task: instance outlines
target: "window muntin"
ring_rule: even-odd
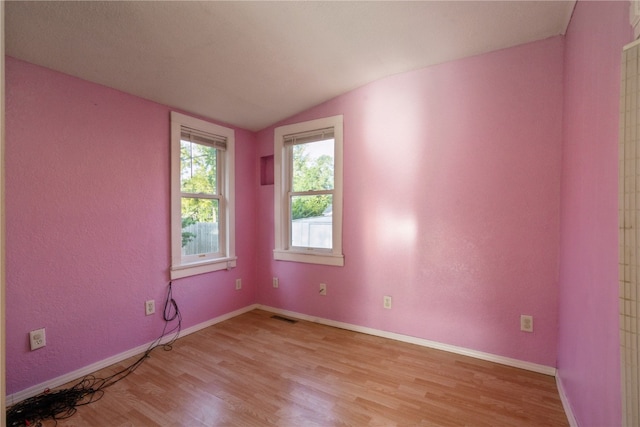
[[[343,265],[342,240],[342,115],[279,127],[275,131],[275,212],[276,246],[274,253],[274,259],[333,265]]]
[[[332,135],[329,140],[321,133],[316,141],[287,145],[286,150],[291,156],[291,168],[290,175],[292,179],[288,208],[290,217],[289,232],[289,243],[291,247],[325,249],[332,249],[332,204],[334,189],[334,175],[335,141]]]
[[[220,257],[223,253],[220,243],[220,223],[223,219],[220,215],[220,206],[223,201],[223,197],[219,190],[224,176],[221,172],[224,168],[224,156],[221,150],[203,141],[203,143],[194,142],[188,133],[181,132],[180,167],[181,209],[182,243],[182,256],[183,262],[190,262],[209,257]]]
[[[172,112],[172,256],[171,275],[172,279],[235,266],[234,222],[233,218],[234,202],[233,164],[234,160],[234,134],[233,130],[177,113]]]

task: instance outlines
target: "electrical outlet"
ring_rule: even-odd
[[[328,295],[327,294],[326,284],[322,283],[321,282],[319,289],[319,291],[320,295],[324,296]]]
[[[520,319],[520,323],[521,331],[528,332],[533,332],[533,317],[530,315],[521,315]]]
[[[145,313],[147,316],[151,315],[155,313],[155,301],[153,300],[149,300],[145,302]]]
[[[242,284],[241,279],[236,279],[235,282],[235,288],[236,290],[240,290],[242,288]]]
[[[277,277],[273,277],[272,281],[273,287],[274,288],[279,288],[279,279]]]
[[[32,351],[42,347],[46,346],[46,341],[45,328],[41,328],[36,330],[30,331],[29,335],[30,339],[30,347]]]
[[[392,297],[390,296],[384,296],[383,299],[383,307],[386,309],[391,309],[392,307]]]

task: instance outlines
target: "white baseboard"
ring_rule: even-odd
[[[471,357],[548,375],[555,376],[556,372],[556,368],[483,352],[441,343],[411,336],[340,322],[275,308],[263,305],[258,305],[257,308],[285,316],[348,330],[400,341]]]
[[[97,371],[126,359],[144,353],[153,342],[150,342],[134,348],[63,375],[7,396],[6,401],[7,408],[21,401],[39,394],[43,392],[47,389],[53,389]],[[258,304],[254,304],[217,317],[207,321],[182,330],[180,333],[180,338],[200,330],[258,308]],[[170,335],[162,338],[161,343],[166,343],[174,336]]]
[[[181,336],[188,335],[216,324],[221,322],[235,317],[253,310],[259,308],[259,304],[253,304],[242,308],[225,314],[217,317],[208,321],[195,325],[182,331]]]
[[[375,329],[307,315],[299,313],[258,304],[253,304],[182,330],[180,336],[185,336],[221,322],[245,313],[257,308],[270,312],[290,317],[339,328],[432,348],[523,369],[548,375],[555,376],[557,370],[553,367],[547,366],[468,349],[419,338]],[[6,401],[7,407],[39,394],[45,390],[55,388],[131,357],[145,352],[151,343],[150,342],[58,377],[7,396]],[[564,398],[564,394],[560,393],[561,397],[571,423],[570,409]],[[168,342],[172,336],[168,336],[160,342]],[[571,427],[577,427],[575,420]]]
[[[556,383],[560,398],[566,415],[569,423],[570,427],[579,427],[576,419],[573,413],[564,389],[562,381],[559,375],[556,375]]]

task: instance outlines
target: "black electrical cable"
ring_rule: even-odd
[[[182,317],[177,304],[172,295],[172,284],[170,281],[163,311],[164,328],[161,335],[151,343],[147,349],[135,362],[112,375],[105,378],[97,378],[92,375],[85,376],[74,385],[67,389],[52,391],[47,390],[43,393],[24,400],[8,409],[6,416],[6,426],[11,427],[41,427],[44,420],[48,419],[59,420],[68,418],[75,414],[78,406],[87,405],[100,399],[104,394],[105,389],[115,384],[125,378],[140,366],[150,355],[152,351],[158,347],[162,347],[166,351],[170,351],[173,345],[179,336],[182,324]],[[162,344],[163,339],[172,333],[174,334],[166,343]],[[176,325],[167,331],[169,324],[177,319]]]

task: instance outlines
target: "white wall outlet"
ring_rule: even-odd
[[[384,296],[383,299],[383,307],[386,309],[391,309],[392,307],[392,297],[390,296]]]
[[[327,294],[326,284],[322,283],[321,283],[319,287],[319,294],[323,296],[326,296]]]
[[[155,301],[153,300],[149,300],[145,302],[145,313],[147,316],[151,315],[155,313]]]
[[[533,317],[530,315],[521,315],[520,319],[520,323],[521,331],[528,332],[533,332]]]
[[[32,351],[42,347],[46,346],[46,341],[45,328],[41,328],[36,330],[30,331],[29,335],[30,339],[30,347]]]
[[[278,288],[279,286],[279,279],[277,277],[273,277],[272,282],[273,288]]]
[[[242,284],[241,279],[236,279],[235,282],[235,288],[236,290],[240,290],[242,288]]]

